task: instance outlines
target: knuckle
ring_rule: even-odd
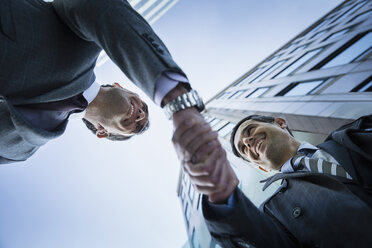
[[[202,170],[202,172],[206,174],[206,175],[210,175],[213,170],[214,169],[210,166],[205,166]]]

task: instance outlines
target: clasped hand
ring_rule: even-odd
[[[191,182],[199,192],[209,196],[209,201],[216,203],[224,203],[232,193],[238,184],[238,180],[226,157],[226,153],[218,140],[218,136],[217,132],[213,131],[209,125],[195,108],[189,108],[175,113],[173,117],[173,121],[175,129],[172,140],[174,146],[183,169],[189,176]]]

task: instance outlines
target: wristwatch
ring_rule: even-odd
[[[201,98],[198,93],[194,90],[192,90],[179,96],[167,103],[163,108],[165,113],[168,118],[168,119],[172,119],[173,114],[181,110],[192,107],[196,107],[196,108],[199,112],[203,111],[205,107],[203,102]]]

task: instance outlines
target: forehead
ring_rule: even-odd
[[[251,120],[247,120],[240,124],[240,125],[237,130],[235,134],[234,141],[235,146],[237,145],[240,139],[242,131],[247,127],[252,124],[261,125],[259,124],[264,124],[264,122],[261,122],[250,119]]]

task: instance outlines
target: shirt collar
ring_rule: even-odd
[[[319,149],[315,146],[307,142],[302,142],[299,147],[297,151],[297,153],[301,151],[306,150],[309,152],[314,152]],[[294,172],[294,170],[292,166],[291,161],[292,157],[284,163],[280,171],[283,173],[289,173]]]
[[[83,96],[86,100],[88,104],[88,105],[95,99],[99,92],[101,85],[96,81],[94,81],[92,85],[82,93]],[[85,115],[86,110],[84,110],[84,111],[70,115],[69,119],[80,119],[84,117]]]
[[[98,84],[95,80],[92,85],[87,89],[83,92],[83,96],[87,101],[89,105],[95,98],[98,94],[100,89],[100,84]]]

